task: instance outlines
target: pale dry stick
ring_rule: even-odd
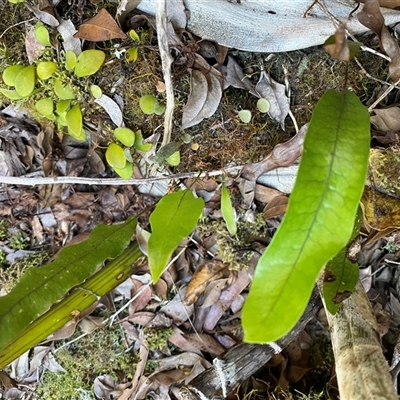
[[[384,93],[382,93],[376,101],[370,106],[369,105],[368,111],[370,112],[375,109],[375,108],[390,92],[394,89],[398,87],[396,86],[400,83],[400,79],[399,79],[393,84],[388,84],[390,85],[388,89],[386,89]]]
[[[388,85],[388,82],[375,77],[368,73],[357,58],[356,56],[354,59],[361,70],[362,73],[370,79],[371,79],[383,85]],[[400,89],[400,87],[398,86],[395,88]]]
[[[32,18],[27,20],[22,21],[10,26],[3,31],[0,36],[0,39],[4,36],[7,31],[19,25],[36,20],[36,18]]]
[[[170,142],[172,130],[173,115],[174,107],[174,98],[171,71],[172,58],[170,54],[168,42],[167,16],[166,13],[167,5],[166,0],[158,0],[156,3],[156,22],[158,43],[162,64],[162,69],[166,91],[166,108],[164,118],[164,131],[162,143],[162,147],[166,145]]]
[[[363,400],[367,399],[382,400],[398,400],[389,371],[389,366],[383,354],[378,327],[370,302],[361,283],[358,282],[351,296],[343,301],[337,313],[333,315],[325,308],[329,324],[334,355],[340,396],[341,400]],[[322,281],[318,282],[321,291]]]
[[[192,178],[203,178],[222,175],[224,173],[236,173],[242,170],[243,166],[234,166],[230,167],[227,167],[222,170],[216,170],[200,173],[199,171],[166,175],[151,178],[131,179],[124,180],[119,178],[90,178],[65,176],[57,177],[32,177],[34,178],[24,177],[0,176],[0,184],[9,184],[27,186],[63,184],[77,184],[98,185],[113,186],[136,185],[147,185],[166,180],[174,180]]]

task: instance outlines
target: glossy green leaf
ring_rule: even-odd
[[[351,295],[359,279],[359,267],[356,261],[351,258],[351,252],[354,244],[354,240],[358,237],[363,216],[361,208],[359,207],[356,217],[351,238],[347,246],[340,250],[340,252],[331,260],[327,264],[324,269],[322,289],[324,300],[326,307],[333,316],[339,309],[341,302]]]
[[[48,98],[43,98],[39,100],[35,103],[35,107],[37,111],[41,114],[45,116],[50,116],[53,114],[54,108],[54,104],[52,99],[47,97]]]
[[[166,159],[167,163],[172,166],[178,166],[180,163],[180,151],[176,151],[170,156]]]
[[[85,137],[84,132],[82,137],[83,127],[82,115],[79,104],[75,104],[66,114],[66,120],[69,134],[74,137],[83,141]]]
[[[9,345],[4,350],[0,349],[0,370],[22,354],[59,329],[76,316],[89,307],[101,297],[105,295],[127,279],[133,272],[135,268],[134,263],[142,255],[137,242],[134,242],[120,255],[97,271],[80,286],[73,289],[61,300],[51,307],[49,311],[42,315],[31,324]]]
[[[8,67],[3,71],[2,77],[3,81],[6,85],[14,87],[15,86],[15,82],[16,76],[26,67],[22,65],[13,65]]]
[[[122,147],[115,143],[111,143],[108,147],[105,154],[107,162],[112,168],[123,169],[125,168],[127,161]]]
[[[140,108],[144,113],[149,115],[155,113],[155,108],[158,103],[158,101],[156,97],[148,94],[141,97],[139,103]]]
[[[69,108],[70,106],[71,100],[62,100],[57,103],[56,108],[57,113],[62,113],[66,112]]]
[[[35,26],[34,33],[35,37],[38,42],[44,46],[51,46],[49,33],[47,29],[42,22],[40,22]]]
[[[286,214],[278,230],[258,263],[248,299],[245,304],[242,318],[245,334],[245,340],[249,342],[269,342],[277,339],[290,331],[300,317],[306,306],[318,275],[324,265],[346,245],[352,233],[354,219],[364,186],[369,152],[370,132],[369,113],[354,93],[347,91],[340,93],[330,89],[322,97],[315,108],[305,140],[303,153],[296,182],[290,198]]]
[[[103,225],[96,226],[87,240],[81,243],[63,248],[54,262],[42,267],[29,269],[21,278],[9,294],[0,298],[0,323],[2,327],[2,335],[0,335],[0,349],[4,349],[27,328],[35,320],[49,310],[51,306],[64,297],[74,287],[81,284],[96,271],[101,264],[108,259],[117,257],[128,245],[136,226],[136,219],[129,219],[125,223],[111,226]]]
[[[0,93],[1,93],[6,97],[12,100],[19,100],[23,98],[23,97],[18,94],[15,90],[1,89],[0,87]]]
[[[94,49],[92,50],[86,50],[81,53],[77,58],[75,68],[75,73],[77,77],[83,77],[92,75],[99,71],[105,60],[106,55],[103,51]]]
[[[138,150],[144,152],[151,150],[152,146],[152,144],[150,143],[143,143],[143,136],[141,130],[139,130],[135,132],[135,138],[134,147]]]
[[[33,92],[35,85],[36,80],[35,67],[31,65],[23,68],[17,75],[15,78],[14,86],[16,91],[21,97],[25,97],[29,96]]]
[[[204,202],[201,198],[197,198],[188,190],[168,194],[163,197],[157,205],[150,217],[150,223],[152,231],[148,244],[148,258],[151,275],[154,283],[159,279],[173,252],[184,238],[190,234],[195,227],[201,215],[204,206]]]
[[[59,79],[55,79],[53,89],[57,97],[61,100],[70,100],[75,99],[75,95],[71,87],[63,84]]]
[[[223,182],[221,190],[221,209],[222,215],[227,227],[228,231],[232,236],[236,235],[237,231],[236,218],[236,214],[235,210],[232,205],[229,192],[227,188]]]
[[[119,127],[114,130],[114,135],[118,141],[119,141],[123,144],[128,147],[132,147],[135,142],[135,132],[128,128],[124,127]]]
[[[101,97],[102,96],[102,92],[101,88],[97,85],[91,85],[90,89],[93,96],[97,99]]]
[[[128,161],[127,161],[124,168],[120,169],[121,168],[113,168],[116,173],[123,179],[128,179],[132,178],[133,172],[133,163]]]
[[[39,62],[37,65],[37,74],[40,79],[47,79],[51,77],[55,72],[57,68],[57,63],[49,61],[42,61],[44,62]]]
[[[75,69],[77,58],[76,54],[71,50],[67,50],[65,54],[65,66],[68,71],[71,71]]]
[[[155,103],[154,109],[154,113],[157,115],[161,115],[165,112],[166,106],[164,104],[158,103],[156,105]]]
[[[134,29],[130,29],[129,31],[129,35],[131,39],[137,42],[140,42],[140,38],[136,31]]]

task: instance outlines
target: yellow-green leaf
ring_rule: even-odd
[[[77,77],[83,77],[92,75],[96,73],[100,69],[103,64],[105,60],[106,55],[102,50],[85,50],[78,56],[75,67],[75,73]]]
[[[37,74],[40,79],[47,79],[51,77],[53,75],[57,68],[57,63],[49,61],[42,61],[44,62],[39,62],[37,65]]]
[[[67,50],[65,56],[65,66],[68,71],[71,71],[75,69],[77,58],[76,54],[71,50]]]
[[[53,89],[57,97],[61,100],[70,100],[75,99],[75,96],[73,91],[71,87],[68,86],[63,84],[59,79],[55,79]]]
[[[106,159],[108,163],[112,168],[116,168],[120,170],[124,169],[126,165],[127,161],[122,147],[115,143],[111,143],[108,147],[106,151]]]
[[[123,179],[128,179],[132,178],[133,172],[133,165],[131,162],[127,161],[125,167],[121,169],[119,168],[113,168],[116,173]]]
[[[66,114],[67,128],[68,126],[68,133],[72,136],[78,139],[83,140],[84,140],[85,135],[83,133],[83,126],[82,115],[79,104],[75,104]]]
[[[35,27],[34,33],[36,40],[44,46],[51,46],[49,33],[47,29],[42,22],[39,22]]]
[[[227,227],[228,231],[232,236],[236,235],[237,231],[236,216],[235,209],[233,208],[228,189],[223,182],[221,190],[221,209],[222,215]]]
[[[16,92],[22,97],[26,97],[30,95],[33,91],[35,86],[36,79],[35,72],[35,67],[31,65],[23,68],[17,75],[15,78],[15,84],[14,84]]]
[[[116,138],[118,140],[123,144],[128,147],[132,147],[135,142],[135,133],[131,129],[124,127],[119,127],[114,130],[114,135]]]
[[[35,107],[37,111],[41,114],[45,116],[50,116],[53,114],[54,108],[53,100],[52,99],[47,97],[39,100],[35,103]]]
[[[16,76],[26,67],[22,65],[13,65],[8,67],[3,71],[2,77],[3,81],[6,85],[14,87],[15,86],[15,82]]]

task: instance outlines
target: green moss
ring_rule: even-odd
[[[81,400],[85,394],[85,399],[95,399],[92,387],[94,379],[98,376],[106,374],[109,375],[118,382],[132,379],[134,374],[137,362],[136,356],[132,351],[127,353],[123,343],[123,335],[122,328],[117,325],[109,329],[105,328],[99,329],[88,335],[76,341],[72,344],[56,353],[55,357],[57,361],[67,372],[54,373],[46,371],[44,375],[43,382],[39,387],[37,391],[38,399],[53,400]],[[77,332],[72,338],[76,337],[80,334]]]
[[[173,328],[165,328],[161,329],[151,328],[146,328],[145,331],[146,339],[146,343],[149,350],[153,350],[164,351],[168,349],[168,339],[174,332]]]

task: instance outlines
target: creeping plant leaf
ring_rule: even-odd
[[[196,225],[201,215],[202,210],[204,206],[204,201],[200,198],[196,198],[189,190],[185,190],[165,195],[157,205],[150,217],[150,223],[152,231],[148,244],[148,257],[151,275],[154,283],[160,278],[173,252],[184,238],[189,235]]]
[[[244,325],[245,339],[250,342],[270,342],[282,337],[295,325],[306,307],[317,277],[322,267],[346,245],[351,235],[358,206],[364,187],[368,163],[370,135],[369,112],[353,92],[347,91],[340,93],[329,89],[319,101],[315,109],[305,138],[304,149],[296,181],[284,219],[258,263],[249,296],[244,306],[242,320]]]
[[[99,50],[91,49],[93,50],[86,50],[81,53],[77,58],[75,69],[75,73],[77,77],[83,77],[92,75],[96,73],[100,69],[104,62],[106,56],[103,51]]]

